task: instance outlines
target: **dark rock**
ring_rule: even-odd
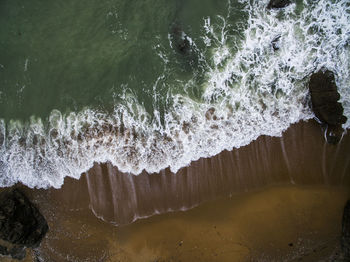
[[[174,22],[171,26],[170,31],[170,35],[171,45],[175,52],[179,55],[178,57],[182,63],[184,63],[185,67],[183,69],[186,71],[190,71],[198,66],[199,60],[199,56],[198,51],[195,46],[192,42],[190,38],[184,31],[180,23],[178,22]]]
[[[279,41],[281,37],[280,35],[276,37],[271,41],[271,44],[274,51],[276,51],[280,49],[280,43]]]
[[[310,82],[309,87],[311,92],[328,92],[326,91],[332,92],[337,91],[337,87],[335,81],[334,75],[332,71],[327,70],[325,71],[321,70],[316,73],[312,74],[310,78]]]
[[[350,261],[350,199],[346,204],[344,210],[342,222],[342,226],[341,245],[344,258],[344,261]]]
[[[21,260],[25,258],[26,254],[26,251],[24,246],[20,247],[22,246],[15,246],[9,251],[11,252],[9,252],[12,258],[15,259]]]
[[[329,144],[337,144],[340,140],[342,136],[344,130],[340,127],[342,126],[335,126],[329,125],[326,131],[326,139]]]
[[[9,253],[13,258],[20,259],[25,256],[25,248],[30,247],[34,248],[39,246],[42,239],[48,230],[48,226],[45,219],[38,210],[21,192],[16,189],[0,193],[0,239],[4,240],[10,247],[6,249],[6,253],[9,249]]]
[[[313,74],[310,78],[309,85],[309,89],[311,96],[312,108],[318,120],[327,126],[327,131],[326,136],[328,142],[333,144],[337,143],[340,139],[343,131],[341,125],[345,123],[347,119],[343,114],[343,107],[341,103],[337,102],[340,98],[335,81],[334,75],[331,71],[327,70],[321,70],[318,72]]]
[[[331,103],[320,105],[322,106],[313,106],[313,110],[317,118],[322,122],[326,123],[330,125],[340,125],[346,122],[346,120],[347,120],[345,116],[343,116],[343,108],[341,104],[337,102],[334,103],[330,102]]]
[[[190,53],[191,45],[189,40],[187,36],[184,36],[182,40],[177,43],[177,46],[176,46],[179,52],[185,55],[186,54]]]
[[[322,92],[314,92],[313,97],[313,102],[314,106],[321,106],[328,103],[336,103],[340,98],[340,96],[338,92],[330,91],[326,91]]]
[[[183,55],[187,55],[191,53],[191,44],[188,37],[182,29],[182,28],[178,23],[174,23],[171,30],[171,37],[173,45],[176,51]]]
[[[8,251],[7,247],[1,246],[0,244],[0,255],[6,255],[4,256],[9,255],[9,251]]]
[[[291,0],[270,0],[270,1],[267,7],[269,9],[283,8],[291,4]]]

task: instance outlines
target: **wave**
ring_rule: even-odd
[[[152,174],[168,167],[174,172],[198,159],[214,156],[224,150],[231,150],[248,144],[260,135],[280,136],[291,124],[314,116],[309,107],[309,97],[307,85],[308,77],[314,71],[326,67],[334,72],[344,108],[344,115],[350,118],[350,78],[349,74],[350,40],[350,4],[345,0],[335,0],[305,1],[301,3],[293,4],[282,10],[266,10],[267,1],[255,1],[241,0],[248,21],[239,24],[239,34],[233,32],[233,26],[230,22],[230,11],[226,17],[218,16],[213,24],[209,17],[204,19],[202,41],[206,48],[200,52],[200,59],[204,60],[205,70],[205,82],[201,85],[202,93],[201,99],[194,99],[187,95],[177,94],[171,96],[171,106],[163,113],[155,109],[152,115],[131,94],[123,97],[124,102],[116,105],[114,111],[110,113],[88,108],[81,111],[64,114],[56,110],[52,111],[47,121],[33,117],[26,123],[14,120],[7,122],[0,120],[0,186],[5,187],[20,182],[30,187],[44,188],[53,187],[58,188],[62,186],[65,177],[79,178],[81,174],[91,168],[95,162],[110,162],[121,171],[138,175],[144,170]],[[169,59],[166,54],[160,53],[166,64]],[[235,8],[229,1],[229,11]],[[349,121],[342,127],[349,128]],[[191,45],[195,48],[195,41],[191,40]],[[166,78],[163,74],[160,78]]]

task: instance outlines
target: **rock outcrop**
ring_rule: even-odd
[[[27,199],[25,195],[18,190],[14,189],[0,194],[0,254],[8,256],[9,255],[15,259],[23,259],[25,256],[25,248],[35,248],[39,246],[41,241],[49,229],[45,219],[34,205]]]
[[[320,70],[320,71],[311,75],[309,83],[309,89],[311,96],[312,107],[313,111],[320,122],[327,126],[327,130],[326,134],[328,142],[334,144],[338,143],[341,137],[343,131],[341,125],[345,123],[347,119],[343,114],[343,108],[342,104],[338,102],[340,98],[335,81],[334,75],[331,71],[327,70]]]
[[[293,2],[290,0],[270,0],[269,4],[267,6],[268,9],[274,9],[283,8],[291,4]]]

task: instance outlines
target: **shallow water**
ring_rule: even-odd
[[[350,118],[349,89],[349,66],[350,6],[345,0],[298,1],[283,10],[266,10],[267,1],[233,1],[217,3],[209,0],[200,1],[98,1],[90,0],[82,2],[62,1],[57,3],[17,1],[0,2],[1,41],[0,46],[0,109],[2,121],[0,128],[0,186],[10,186],[19,181],[30,187],[61,187],[66,176],[78,178],[96,162],[110,162],[121,171],[139,174],[144,170],[151,174],[167,168],[174,172],[196,160],[246,145],[261,135],[278,136],[293,123],[314,117],[308,106],[309,97],[306,83],[311,72],[326,67],[334,71],[346,117]],[[279,50],[275,51],[270,43],[278,37]],[[348,127],[349,121],[343,126]]]
[[[288,185],[299,186],[306,185],[339,186],[350,187],[350,156],[349,152],[350,134],[345,135],[340,143],[336,146],[327,144],[324,140],[319,126],[314,120],[307,123],[302,122],[291,126],[281,138],[277,137],[262,136],[248,145],[231,151],[225,151],[211,158],[199,160],[173,174],[169,168],[156,174],[149,174],[145,172],[135,176],[129,173],[123,173],[109,163],[105,164],[96,164],[78,180],[67,178],[62,188],[49,190],[54,198],[68,209],[90,209],[94,215],[102,220],[118,226],[132,223],[137,220],[164,213],[189,210],[206,202],[220,198],[260,190],[272,185]]]

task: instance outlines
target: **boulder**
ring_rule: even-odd
[[[331,70],[321,70],[316,73],[313,73],[310,78],[310,83],[309,87],[311,92],[333,92],[337,91],[337,87],[335,81],[334,74]]]
[[[318,106],[313,105],[313,110],[315,114],[320,121],[325,123],[329,125],[340,125],[345,123],[347,119],[343,114],[343,108],[341,104],[341,103],[336,102],[332,102],[330,101],[329,103]]]
[[[336,103],[340,98],[340,96],[338,92],[330,91],[325,91],[321,92],[314,92],[313,99],[313,104],[317,106],[321,106],[328,103]]]
[[[268,9],[274,9],[283,8],[291,4],[293,2],[290,0],[270,0],[269,4],[267,6]]]
[[[2,192],[0,195],[0,237],[1,241],[0,250],[0,254],[5,255],[11,255],[12,258],[21,259],[25,257],[25,248],[29,247],[31,248],[35,248],[39,246],[41,241],[49,229],[46,221],[37,208],[27,199],[25,195],[15,188],[14,190]]]
[[[309,89],[311,97],[312,107],[313,111],[318,119],[321,123],[327,126],[327,130],[326,135],[328,142],[333,144],[337,143],[340,139],[342,134],[342,130],[341,125],[345,123],[347,119],[343,114],[343,108],[342,104],[338,102],[340,98],[335,81],[335,78],[333,72],[326,70],[321,70],[311,75],[309,83]]]

